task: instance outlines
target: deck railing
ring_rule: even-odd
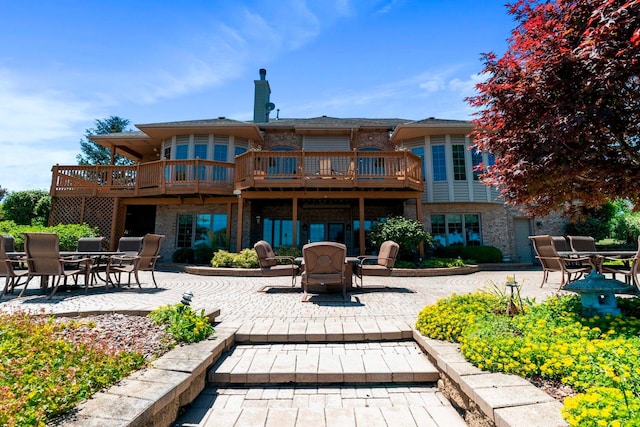
[[[93,196],[117,196],[121,197],[172,194],[197,194],[202,193],[226,195],[231,194],[234,188],[234,164],[223,162],[196,159],[194,160],[164,160],[128,166],[113,166],[107,165],[85,166],[54,166],[52,170],[53,174],[51,192],[53,196],[71,195],[76,196],[86,195]]]
[[[241,189],[254,187],[259,188],[281,187],[286,188],[306,187],[339,188],[407,188],[415,190],[422,190],[423,186],[421,160],[419,156],[407,151],[381,151],[375,152],[353,151],[349,152],[339,151],[250,151],[236,157],[236,186]]]
[[[231,195],[234,189],[305,188],[366,189],[405,188],[422,191],[422,177],[421,158],[407,151],[364,152],[310,152],[250,151],[237,156],[234,163],[195,159],[191,160],[163,160],[128,166],[97,165],[93,166],[54,166],[51,190],[53,196],[84,196],[129,197],[158,195],[203,194]]]

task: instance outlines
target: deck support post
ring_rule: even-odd
[[[416,212],[417,220],[422,224],[424,224],[422,214],[422,210],[421,197],[416,197],[415,202],[416,200]],[[419,247],[419,255],[420,259],[424,259],[425,255],[425,253],[424,242],[420,242]]]
[[[298,198],[293,196],[292,201],[292,246],[297,247],[297,228],[298,208]]]
[[[238,212],[237,223],[236,252],[238,253],[241,251],[242,245],[243,218],[243,201],[241,193],[239,190],[235,190],[233,194],[236,194],[238,198]]]
[[[365,215],[364,197],[360,195],[359,200],[359,236],[360,255],[365,255],[365,249],[366,251],[365,244]]]

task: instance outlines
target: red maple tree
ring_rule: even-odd
[[[480,108],[474,120],[475,128],[472,134],[476,147],[494,154],[496,158],[495,164],[486,168],[482,178],[485,183],[499,188],[506,203],[525,206],[530,213],[541,215],[560,209],[568,213],[576,213],[584,207],[595,207],[615,198],[627,198],[639,207],[640,198],[640,0],[521,0],[507,5],[517,24],[511,35],[506,53],[500,58],[491,52],[483,55],[487,80],[477,85],[478,95],[468,98],[470,105]]]

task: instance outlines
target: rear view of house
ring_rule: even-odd
[[[418,121],[396,118],[269,118],[274,108],[265,70],[260,70],[260,79],[255,81],[254,120],[249,122],[224,118],[135,125],[139,131],[91,136],[93,141],[137,162],[130,166],[54,166],[51,193],[54,199],[52,221],[56,223],[85,222],[99,228],[112,245],[123,235],[140,235],[153,232],[166,235],[161,255],[167,260],[178,248],[191,248],[213,237],[225,242],[232,251],[250,247],[262,238],[274,247],[293,246],[300,248],[306,243],[326,240],[345,243],[349,255],[365,254],[375,250],[368,241],[366,232],[374,223],[394,214],[421,220],[441,245],[492,245],[524,262],[532,260],[527,252],[531,221],[503,204],[497,191],[481,184],[476,166],[493,164],[492,156],[471,150],[472,142],[467,135],[473,129],[470,121],[429,118]]]

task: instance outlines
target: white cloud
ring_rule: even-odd
[[[320,17],[308,8],[306,1],[292,0],[270,5],[259,10],[245,8],[228,11],[224,15],[230,19],[225,21],[214,20],[197,28],[191,28],[191,37],[184,41],[163,46],[163,53],[160,60],[153,60],[153,69],[145,68],[134,73],[128,71],[119,78],[114,79],[112,73],[104,78],[117,83],[109,89],[120,93],[119,98],[149,105],[163,99],[169,99],[194,93],[210,87],[219,86],[236,77],[248,64],[270,60],[287,52],[297,50],[319,35],[326,16]],[[346,7],[339,1],[340,9]],[[344,11],[332,11],[340,15]],[[113,96],[104,94],[105,99]]]
[[[56,163],[65,164],[76,164],[75,157],[79,152],[78,142],[87,123],[95,118],[92,105],[77,99],[65,92],[56,90],[31,91],[28,83],[6,69],[0,69],[0,148],[3,163],[0,169],[0,186],[11,191],[27,189],[48,189],[51,181],[51,166]]]
[[[77,164],[75,157],[79,152],[78,140],[74,140],[73,144],[66,149],[62,141],[49,140],[48,143],[30,144],[16,144],[0,142],[2,152],[11,152],[9,156],[3,156],[3,166],[0,170],[0,186],[10,191],[19,191],[33,189],[39,189],[48,190],[51,184],[52,176],[51,172],[52,166],[56,164],[67,165]]]
[[[458,78],[455,78],[449,81],[448,86],[453,91],[463,94],[465,96],[472,96],[475,92],[476,85],[486,80],[487,76],[482,73],[477,73],[472,75],[466,80],[462,80]]]
[[[423,82],[419,84],[419,88],[424,90],[428,93],[433,93],[445,89],[445,84],[443,79],[439,77],[434,78]]]
[[[464,98],[473,95],[474,84],[483,80],[483,76],[475,74],[464,80],[454,76],[457,67],[446,70],[432,70],[423,72],[373,87],[364,87],[359,90],[346,90],[338,88],[322,97],[317,97],[305,103],[292,106],[280,104],[285,111],[294,111],[298,117],[326,114],[330,116],[345,117],[395,117],[411,119],[420,119],[428,117],[467,119],[471,117],[473,111]]]
[[[36,142],[45,139],[52,139],[77,135],[77,125],[93,118],[92,107],[89,103],[76,99],[68,93],[51,89],[38,92],[30,91],[28,82],[22,81],[9,71],[5,69],[0,69],[0,143],[15,142]]]
[[[376,12],[376,13],[381,14],[385,14],[391,11],[399,2],[398,0],[392,0],[380,7]]]

